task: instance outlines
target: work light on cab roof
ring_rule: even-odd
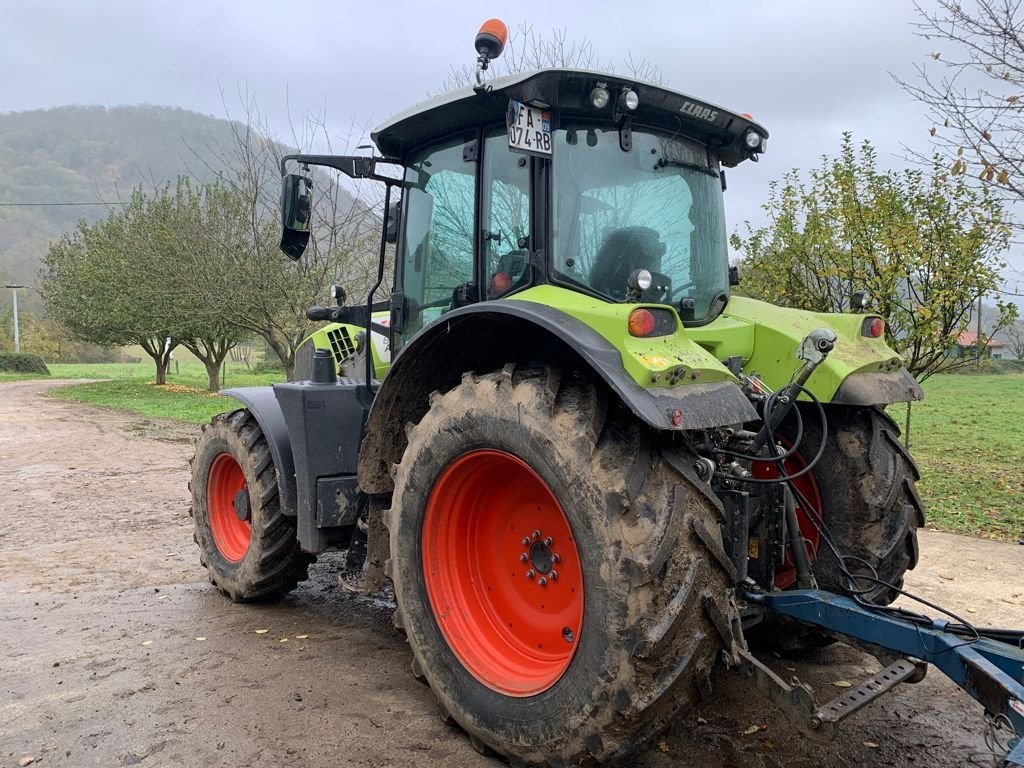
[[[483,85],[483,72],[488,69],[490,61],[499,57],[503,51],[507,41],[508,35],[507,27],[504,22],[493,17],[482,24],[475,39],[475,48],[478,54],[478,66],[476,74],[477,86]]]

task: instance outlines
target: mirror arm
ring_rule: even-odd
[[[301,154],[288,154],[281,158],[280,167],[282,177],[287,173],[286,164],[290,161],[301,163],[305,165],[315,165],[329,167],[337,170],[354,179],[359,178],[369,178],[380,181],[395,183],[397,180],[376,175],[376,163],[401,165],[400,161],[390,158],[380,157]]]

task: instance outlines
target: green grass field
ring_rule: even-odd
[[[70,385],[53,390],[49,395],[59,399],[76,401],[134,412],[153,417],[174,419],[198,424],[207,422],[213,415],[230,408],[231,401],[206,391],[207,377],[203,364],[193,361],[181,362],[177,374],[172,368],[167,385],[159,386],[154,385],[154,365],[148,361],[129,364],[49,364],[52,379],[111,379],[106,381]],[[265,385],[284,380],[282,373],[250,374],[244,365],[227,364],[226,387]],[[0,382],[40,378],[29,374],[0,374]]]
[[[1024,375],[937,375],[925,382],[926,400],[913,406],[911,449],[923,474],[919,488],[929,510],[929,527],[982,537],[1015,540],[1024,536],[1024,443],[1017,431],[1024,423]],[[51,391],[53,397],[136,412],[151,417],[175,419],[193,423],[205,423],[214,414],[232,407],[230,401],[206,392],[206,375],[202,365],[194,361],[181,361],[179,374],[171,373],[166,386],[155,387],[151,362],[133,364],[49,365],[53,378],[104,378],[110,381],[71,385]],[[252,375],[241,365],[229,365],[226,386],[266,385],[282,379],[282,373]],[[24,374],[0,374],[0,382],[35,378]],[[902,426],[905,418],[905,407],[897,404],[891,413]]]
[[[1017,431],[1024,425],[1024,375],[938,375],[925,382],[926,401],[913,405],[910,447],[921,471],[920,491],[929,508],[929,527],[977,536],[1013,540],[1024,537],[1024,443]],[[894,416],[902,425],[906,411],[901,405],[891,409]]]

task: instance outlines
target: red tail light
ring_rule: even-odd
[[[628,329],[630,334],[636,337],[644,337],[649,335],[655,330],[656,322],[655,318],[651,311],[643,308],[639,308],[632,311],[628,319]]]
[[[863,320],[861,334],[866,337],[879,338],[884,335],[885,328],[885,324],[883,319],[879,317],[868,317]]]

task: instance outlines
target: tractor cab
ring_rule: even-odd
[[[720,314],[728,299],[729,275],[723,196],[725,169],[764,152],[768,132],[748,118],[664,87],[604,73],[569,69],[549,69],[499,78],[438,96],[396,115],[372,133],[380,158],[285,158],[340,167],[351,176],[377,177],[377,165],[398,164],[403,175],[388,184],[400,188],[401,205],[389,206],[386,228],[398,243],[390,313],[391,350],[399,351],[424,328],[452,310],[478,303],[520,297],[539,286],[555,286],[607,303],[645,303],[671,306],[684,325],[704,325]],[[308,229],[289,227],[288,212],[308,209],[308,204],[285,205],[284,251],[296,257],[295,236],[308,238]],[[285,191],[306,189],[305,179],[288,176]],[[671,314],[665,317],[674,331],[676,323]]]
[[[384,155],[400,158],[405,171],[396,285],[401,295],[392,306],[397,348],[446,311],[475,302],[509,298],[538,285],[555,285],[607,302],[648,302],[676,307],[685,323],[704,324],[720,313],[728,297],[727,236],[723,204],[724,168],[763,152],[767,131],[744,117],[662,87],[595,72],[555,68],[497,79],[486,85],[446,94],[397,115],[372,135]]]

